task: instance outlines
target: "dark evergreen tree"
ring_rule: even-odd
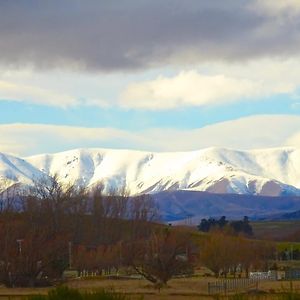
[[[219,219],[218,224],[220,228],[223,228],[227,225],[228,221],[227,221],[225,216],[223,216]]]
[[[197,227],[199,231],[205,232],[209,232],[210,230],[214,228],[223,229],[228,225],[231,227],[236,234],[243,233],[247,235],[253,235],[253,231],[251,226],[249,222],[249,218],[246,216],[241,220],[233,221],[229,222],[227,221],[225,216],[223,216],[218,220],[211,218],[207,219],[203,218],[200,223]]]
[[[204,218],[205,219],[202,219],[200,223],[197,227],[199,231],[206,232],[208,232],[210,229],[210,224],[208,220]]]

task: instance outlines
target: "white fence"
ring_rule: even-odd
[[[277,272],[275,271],[269,271],[267,272],[251,272],[249,273],[249,277],[250,279],[265,280],[277,280]]]
[[[249,273],[249,278],[229,279],[225,279],[214,282],[212,282],[208,283],[208,293],[211,294],[217,294],[230,292],[234,291],[238,291],[246,288],[247,289],[252,287],[256,287],[257,289],[259,281],[264,281],[271,280],[269,281],[277,280],[277,272],[275,271],[269,271],[267,272],[253,272]]]

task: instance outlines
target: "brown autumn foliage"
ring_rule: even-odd
[[[139,240],[123,244],[122,251],[123,260],[126,265],[130,266],[139,274],[154,284],[159,287],[167,284],[168,281],[175,275],[191,273],[192,269],[191,259],[189,256],[190,241],[188,236],[182,234],[170,228],[155,230],[147,240]]]
[[[238,269],[244,271],[247,277],[251,269],[256,270],[267,270],[268,268],[267,262],[272,258],[275,252],[274,245],[270,242],[257,241],[248,239],[242,236],[232,236],[220,231],[212,232],[200,250],[200,259],[203,264],[214,272],[217,277],[224,274],[225,278],[230,271],[235,277]]]
[[[87,270],[94,273],[101,274],[103,270],[108,273],[110,273],[110,270],[114,268],[116,270],[120,267],[121,263],[121,259],[120,254],[121,249],[120,244],[115,245],[102,245],[94,247],[81,245],[77,246],[74,250],[74,258],[73,265],[79,272]]]
[[[116,255],[120,241],[144,239],[150,235],[152,224],[150,223],[157,215],[156,209],[151,200],[145,197],[138,197],[131,199],[124,194],[118,197],[114,191],[108,196],[103,196],[101,187],[90,192],[70,186],[66,187],[58,183],[57,176],[43,181],[38,181],[29,193],[21,192],[17,189],[0,193],[0,281],[8,286],[32,286],[40,283],[42,278],[59,278],[64,270],[68,267],[69,241],[73,246],[73,259],[79,269],[84,267],[95,269],[108,268],[112,266],[119,266],[121,260]],[[97,249],[89,252],[85,249]]]
[[[71,241],[72,259],[72,266],[78,270],[87,270],[97,272],[128,266],[157,286],[165,285],[173,276],[192,272],[190,250],[193,246],[191,242],[190,235],[172,228],[154,225],[152,221],[157,217],[157,209],[149,197],[145,196],[130,198],[125,191],[111,191],[108,196],[103,195],[101,186],[96,188],[91,192],[71,186],[62,186],[55,176],[51,179],[37,182],[29,193],[22,193],[14,186],[8,191],[0,193],[0,282],[10,286],[31,286],[38,285],[47,276],[50,280],[59,278],[64,270],[69,267],[69,245]],[[253,268],[265,268],[265,264],[273,250],[271,245],[260,242],[251,241],[242,237],[232,237],[219,232],[213,232],[200,250],[202,262],[218,275],[222,272],[226,276],[229,271],[235,273],[240,265],[247,273]]]

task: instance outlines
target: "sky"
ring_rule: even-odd
[[[0,0],[0,151],[21,156],[28,156],[46,152],[50,153],[77,148],[123,148],[150,151],[187,151],[210,147],[224,147],[240,149],[249,149],[275,147],[300,147],[300,2],[296,0],[209,0],[121,0]]]

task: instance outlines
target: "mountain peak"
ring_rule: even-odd
[[[143,193],[152,193],[165,190],[180,190],[207,191],[215,193],[228,193],[264,195],[300,194],[300,171],[297,167],[300,163],[300,150],[295,148],[276,148],[256,150],[238,150],[223,148],[212,147],[196,151],[184,152],[151,152],[121,149],[85,148],[70,150],[58,153],[35,155],[24,159],[0,153],[0,178],[27,184],[43,176],[57,174],[59,179],[64,183],[79,184],[88,188],[98,184],[104,184],[106,190],[113,188],[126,188],[131,195]]]

